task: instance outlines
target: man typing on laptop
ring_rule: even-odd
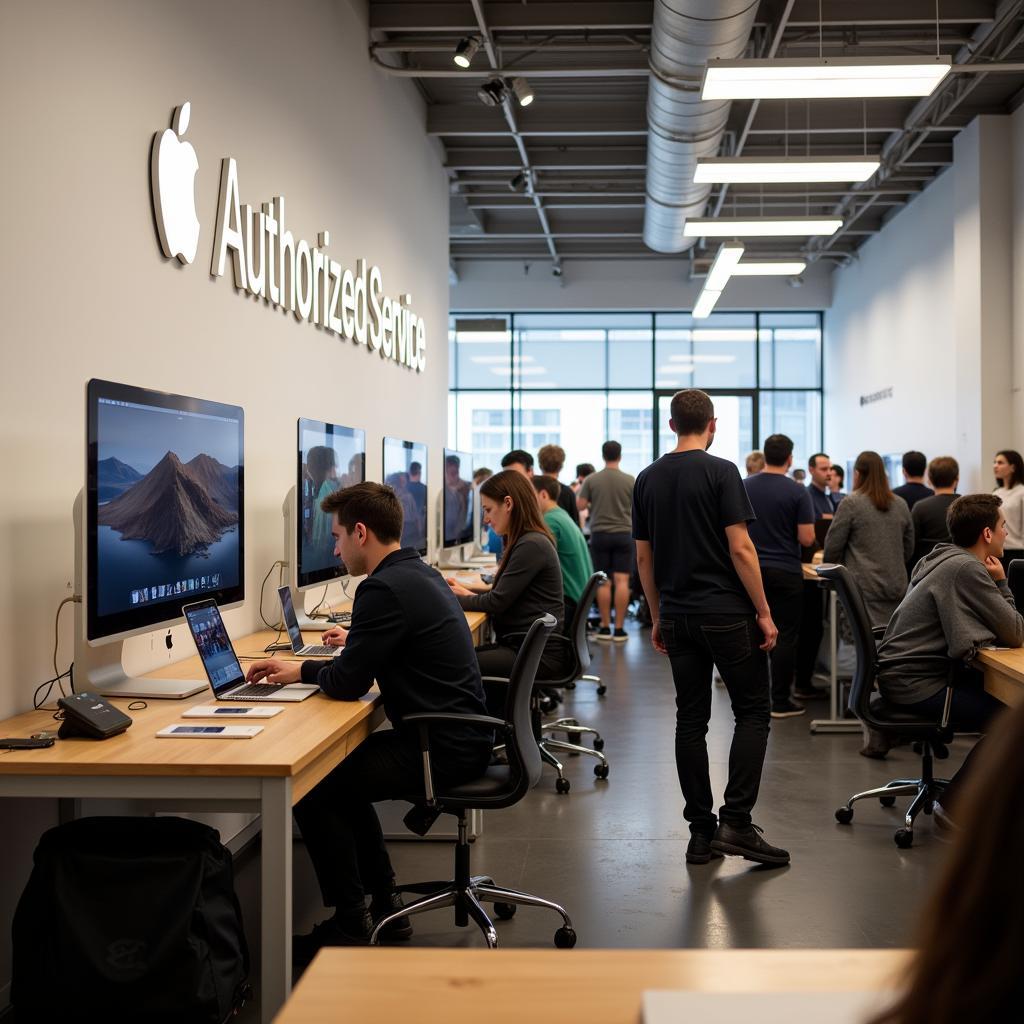
[[[377,681],[392,730],[375,732],[293,809],[328,907],[335,907],[335,915],[293,942],[296,963],[308,963],[322,945],[365,945],[374,921],[402,906],[373,802],[423,793],[423,763],[417,730],[402,727],[404,716],[425,711],[487,715],[476,654],[464,615],[443,577],[423,563],[414,549],[401,548],[402,506],[390,487],[368,481],[333,493],[322,501],[322,509],[333,516],[335,551],[354,575],[367,575],[355,594],[351,630],[329,629],[323,639],[344,646],[341,655],[328,661],[285,662],[273,659],[255,662],[248,671],[249,682],[317,683],[328,698],[358,701]],[[431,730],[431,762],[435,785],[441,790],[481,776],[489,763],[494,734],[484,726],[443,725]],[[385,938],[408,938],[412,930],[407,917],[392,923]]]

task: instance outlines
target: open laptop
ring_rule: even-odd
[[[315,684],[286,684],[258,683],[246,684],[245,675],[234,651],[215,600],[208,599],[184,606],[182,610],[216,699],[229,700],[288,702],[302,701],[319,690]]]
[[[318,657],[332,658],[340,654],[343,648],[327,645],[304,644],[302,634],[294,609],[290,587],[282,586],[278,590],[284,624],[287,631],[294,655],[313,658]]]

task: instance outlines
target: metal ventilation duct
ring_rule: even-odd
[[[700,98],[701,79],[706,62],[712,57],[734,59],[743,55],[754,23],[758,0],[655,0],[651,44],[651,70],[648,101],[648,137],[644,242],[657,252],[678,253],[692,246],[696,240],[682,235],[686,217],[702,215],[711,186],[693,184],[697,158],[717,155],[731,105],[728,101],[703,102]]]

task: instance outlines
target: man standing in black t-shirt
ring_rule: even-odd
[[[671,401],[671,426],[678,437],[677,447],[640,473],[634,488],[633,529],[641,581],[653,618],[652,645],[669,658],[677,697],[675,755],[691,835],[686,856],[689,863],[707,863],[714,855],[730,854],[773,866],[789,863],[789,852],[766,843],[750,816],[757,798],[770,723],[768,652],[776,645],[777,631],[764,593],[757,553],[747,531],[747,522],[755,518],[736,466],[706,453],[717,429],[712,402],[706,393],[695,389],[679,391]],[[710,780],[706,737],[711,711],[713,666],[717,666],[730,695],[735,722],[724,801],[716,820]]]

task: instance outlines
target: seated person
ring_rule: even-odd
[[[577,605],[594,571],[588,546],[579,527],[575,524],[558,501],[559,492],[565,490],[557,480],[547,475],[541,475],[533,477],[533,484],[537,494],[538,505],[545,523],[553,535],[562,573],[565,610],[565,629],[570,629]]]
[[[368,574],[355,593],[351,630],[335,627],[324,633],[324,642],[345,648],[331,661],[290,662],[272,659],[255,662],[246,674],[249,681],[318,683],[327,698],[358,701],[377,680],[391,729],[371,734],[293,809],[320,885],[325,906],[335,908],[335,915],[294,940],[294,960],[306,965],[321,946],[366,944],[375,921],[401,907],[374,802],[424,792],[423,767],[418,728],[402,726],[406,715],[425,712],[486,714],[480,674],[465,616],[439,574],[423,563],[415,549],[401,548],[402,507],[392,488],[369,481],[329,494],[322,508],[334,517],[335,552],[354,575]],[[435,786],[440,790],[478,778],[488,768],[494,736],[489,728],[471,724],[441,724],[430,729],[431,762]],[[385,937],[406,938],[413,932],[407,917],[390,924]]]
[[[950,538],[946,518],[949,507],[956,499],[956,488],[958,483],[959,469],[957,461],[953,457],[943,456],[932,460],[928,467],[928,475],[934,494],[916,502],[911,510],[915,537],[915,544],[911,567],[941,543],[950,543]]]
[[[551,533],[541,517],[531,479],[516,470],[505,470],[489,478],[479,488],[486,523],[505,539],[504,551],[495,573],[492,590],[477,595],[453,580],[447,581],[463,610],[486,612],[489,616],[498,642],[476,648],[481,675],[508,678],[518,651],[530,627],[537,618],[551,613],[557,620],[556,632],[564,632],[564,611],[562,573]],[[541,661],[537,679],[556,679],[565,674],[569,667],[568,654],[561,640],[549,639]],[[485,686],[489,706],[495,716],[503,718],[507,686],[495,684]]]
[[[907,595],[897,608],[888,625],[879,648],[878,688],[885,700],[939,721],[943,712],[950,667],[971,658],[980,646],[996,644],[1019,648],[1024,642],[1024,620],[1016,609],[1000,562],[1007,531],[1000,499],[991,493],[962,496],[951,504],[947,518],[952,544],[940,544],[916,566]],[[984,690],[981,673],[964,666],[955,673],[950,725],[954,731],[984,732],[993,717],[1004,705]],[[944,811],[955,810],[955,795],[966,774],[977,744],[946,791]],[[921,655],[938,655],[948,659],[946,666],[934,658],[920,659]]]

